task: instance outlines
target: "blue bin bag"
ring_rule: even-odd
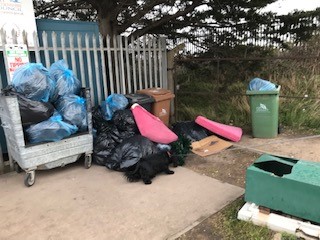
[[[40,63],[27,63],[16,70],[13,75],[12,84],[14,88],[17,92],[21,93],[27,98],[35,101],[48,102],[51,92],[55,89],[55,85],[53,81],[49,76],[48,70]]]
[[[56,82],[56,87],[51,101],[55,101],[59,96],[69,95],[67,94],[79,94],[81,86],[80,82],[74,74],[72,70],[69,69],[67,64],[64,60],[60,60],[52,64],[49,70],[50,77]]]
[[[85,99],[79,96],[72,94],[71,94],[60,97],[55,104],[57,110],[62,116],[64,121],[65,121],[69,123],[78,127],[80,131],[86,131],[88,126],[87,122],[87,118],[86,101]]]
[[[277,86],[269,81],[258,78],[255,78],[251,80],[249,84],[249,90],[254,91],[267,91],[274,90],[278,87]]]
[[[102,102],[101,106],[102,112],[104,116],[105,120],[111,120],[113,115],[115,111],[120,110],[122,110],[126,108],[129,102],[128,101],[128,100],[124,95],[120,94],[110,94],[112,95],[108,96],[106,100]]]
[[[28,128],[26,129],[27,137],[30,143],[51,142],[53,142],[58,141],[75,133],[78,131],[78,128],[75,126],[62,121],[62,116],[58,114],[55,113],[52,117],[47,120],[34,125],[32,125]]]

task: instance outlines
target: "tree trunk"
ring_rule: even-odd
[[[114,25],[117,23],[114,23],[108,15],[105,17],[100,17],[99,15],[99,30],[102,36],[106,37],[108,34],[111,37],[118,34],[116,27]]]

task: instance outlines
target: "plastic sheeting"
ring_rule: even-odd
[[[22,124],[24,127],[44,121],[50,118],[53,114],[55,110],[53,105],[51,103],[47,102],[34,101],[25,97],[23,94],[15,92],[11,85],[7,87],[8,88],[2,90],[5,95],[16,96],[18,101],[21,118]]]
[[[249,84],[249,90],[254,91],[265,91],[274,90],[278,87],[277,86],[269,81],[261,79],[262,78],[255,78],[251,80]]]
[[[159,152],[158,148],[153,142],[146,138],[140,135],[137,135],[125,140],[115,148],[110,156],[106,160],[106,167],[113,170],[124,171],[135,164],[143,157]]]
[[[208,134],[206,129],[201,126],[197,124],[193,121],[186,121],[184,122],[178,122],[174,124],[173,125],[172,131],[179,136],[182,136],[186,138],[192,142],[194,141],[198,141],[204,138],[209,137],[207,136],[212,134]]]
[[[101,107],[103,115],[106,120],[111,120],[115,111],[120,110],[122,110],[126,108],[128,104],[128,100],[124,95],[120,94],[110,94],[112,95],[108,96],[106,100],[102,102]]]
[[[52,93],[53,89],[55,88],[55,84],[53,80],[49,76],[48,70],[40,63],[28,63],[15,70],[13,75],[12,84],[16,91],[23,94],[27,98],[36,101],[48,102],[49,98]]]
[[[79,96],[72,94],[71,94],[60,97],[55,104],[57,110],[62,116],[64,121],[73,124],[71,125],[75,125],[80,129],[78,130],[83,131],[87,130],[87,125],[88,127],[87,121],[86,100],[83,98]]]
[[[130,109],[127,109],[123,110],[117,110],[114,114],[112,118],[112,121],[120,131],[124,131],[129,132],[139,133],[139,132],[138,128],[134,119],[134,117]]]
[[[59,60],[51,65],[50,70],[49,68],[49,73],[52,79],[56,82],[56,86],[53,97],[52,96],[52,101],[54,101],[60,96],[62,96],[70,94],[79,94],[80,88],[81,88],[81,84],[77,77],[74,74],[68,67],[67,63],[63,60]]]
[[[73,134],[77,132],[78,128],[75,126],[62,121],[62,116],[58,114],[53,114],[55,115],[51,117],[47,120],[34,125],[32,125],[28,128],[26,129],[27,137],[30,143],[50,142],[54,141],[58,141]]]

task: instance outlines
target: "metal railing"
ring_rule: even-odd
[[[28,47],[31,62],[41,63],[47,68],[56,61],[63,59],[68,63],[69,67],[81,81],[83,87],[87,87],[91,88],[92,104],[97,105],[109,95],[113,93],[117,93],[124,94],[133,93],[140,89],[155,87],[167,88],[167,63],[166,40],[164,37],[145,36],[136,39],[119,36],[109,36],[105,38],[99,35],[78,33],[69,33],[43,32],[38,34],[36,32],[32,35],[34,44]],[[0,54],[4,55],[4,44],[8,43],[18,44],[17,32],[13,31],[9,34],[4,32],[0,32]],[[3,78],[4,66],[0,66],[2,74],[2,79],[0,79],[0,87],[2,88],[9,84],[6,75]],[[3,172],[5,165],[1,152],[0,153],[0,174]],[[28,36],[23,32],[23,43],[28,45]],[[10,43],[7,39],[11,39]]]

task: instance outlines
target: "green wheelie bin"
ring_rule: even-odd
[[[279,98],[280,86],[276,86],[278,87],[274,90],[261,91],[257,91],[247,90],[246,92],[247,96],[249,96],[251,116],[252,127],[252,131],[253,137],[260,138],[273,138],[277,137],[278,133],[278,125],[279,103]]]

